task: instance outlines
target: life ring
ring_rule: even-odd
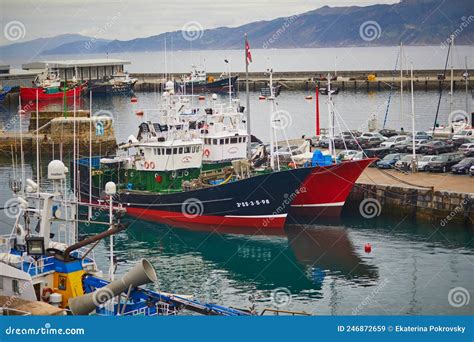
[[[184,172],[185,177],[186,176],[190,175],[189,174],[189,173],[186,169]]]
[[[176,178],[177,174],[176,171],[173,171],[171,175],[171,178]]]
[[[210,150],[208,149],[204,149],[203,154],[205,155],[203,156],[209,157],[210,155]]]
[[[149,162],[145,161],[144,163],[144,167],[145,169],[149,169],[150,165]]]
[[[47,302],[49,302],[50,295],[54,293],[52,289],[48,287],[42,290],[42,294],[41,297],[42,301]]]
[[[155,164],[153,161],[149,163],[149,165],[151,169],[155,169]]]

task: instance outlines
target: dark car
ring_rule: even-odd
[[[393,168],[393,167],[397,161],[398,161],[405,155],[397,153],[396,153],[392,153],[387,155],[382,159],[377,162],[377,167],[382,169],[386,169]]]
[[[360,146],[364,149],[370,148],[374,148],[379,146],[385,140],[379,137],[372,137],[368,138],[360,138],[359,141]]]
[[[372,148],[370,149],[366,149],[363,151],[365,155],[369,158],[375,158],[382,159],[390,153],[392,153],[391,152],[390,148]],[[373,162],[370,166],[372,167],[377,166]]]
[[[455,148],[458,148],[465,144],[474,143],[474,142],[472,138],[467,138],[463,137],[463,138],[454,139],[452,140],[452,144],[453,144]]]
[[[451,170],[453,173],[460,174],[465,174],[469,173],[470,168],[474,165],[474,157],[469,157],[463,159],[458,163],[452,166]]]
[[[397,131],[393,129],[383,129],[379,131],[380,134],[388,138],[394,136],[398,135]]]
[[[348,132],[343,132],[342,134],[334,139],[334,144],[335,148],[341,149],[345,149],[347,147],[348,149],[352,149],[357,146],[357,136],[352,135]]]
[[[428,170],[431,172],[446,172],[450,170],[454,165],[458,163],[462,160],[463,156],[462,154],[452,153],[447,153],[434,157],[433,160],[428,163]]]
[[[441,140],[435,140],[427,143],[420,147],[419,151],[420,153],[433,155],[434,154],[438,155],[439,154],[446,153],[454,151],[454,147],[453,145]]]

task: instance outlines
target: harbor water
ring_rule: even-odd
[[[346,216],[336,222],[315,222],[310,225],[288,224],[281,235],[270,236],[233,234],[220,234],[210,231],[192,231],[126,218],[131,226],[115,238],[115,248],[119,262],[118,273],[123,273],[138,260],[145,257],[156,267],[159,282],[154,286],[162,291],[193,295],[200,300],[242,308],[256,307],[259,311],[267,307],[321,314],[353,315],[358,314],[381,315],[404,314],[446,314],[459,315],[472,313],[473,302],[459,308],[451,303],[448,295],[453,288],[462,287],[472,293],[474,289],[474,250],[472,230],[451,224],[442,227],[438,224],[414,222],[407,217],[366,219]],[[386,127],[411,129],[410,104],[408,95],[404,100],[404,111],[400,111],[400,94],[388,90],[381,92],[342,92],[334,98],[340,128],[367,130],[367,119],[375,115],[382,127],[390,97]],[[137,93],[138,102],[132,104],[129,97],[93,97],[93,114],[102,111],[113,117],[118,142],[124,142],[130,134],[136,134],[139,122],[145,119],[154,120],[161,95],[150,93]],[[315,100],[305,100],[306,92],[283,92],[277,101],[282,112],[288,119],[286,134],[290,138],[314,134]],[[418,91],[415,95],[416,122],[418,131],[432,127],[439,93]],[[259,101],[257,93],[251,93],[252,132],[266,142],[269,138],[269,114],[267,101]],[[465,109],[466,95],[461,92],[455,92],[451,106],[446,96],[442,98],[439,122],[444,123],[453,109]],[[8,181],[12,171],[8,159],[0,164],[0,204],[11,198]],[[0,116],[3,127],[9,130],[18,130],[19,122],[15,116],[16,109],[3,107]],[[108,241],[103,241],[95,248],[100,269],[107,270]],[[11,216],[4,210],[0,212],[0,234],[8,234],[13,223]],[[104,227],[80,225],[80,234],[86,236],[99,232]],[[327,126],[327,109],[325,97],[321,95],[321,119],[323,127]],[[62,103],[46,105],[42,110],[61,110]],[[83,98],[78,105],[78,109],[89,109],[88,98]],[[138,118],[134,112],[145,109],[145,117]],[[31,174],[34,161],[27,164],[26,173]],[[28,117],[26,112],[22,125],[26,130]],[[363,249],[368,242],[371,246],[370,252]],[[245,102],[244,94],[240,94],[241,101]],[[466,182],[473,182],[466,175]],[[222,101],[229,100],[222,95]]]

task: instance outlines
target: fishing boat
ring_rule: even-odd
[[[113,248],[113,235],[125,230],[127,226],[120,223],[120,218],[114,214],[121,211],[121,206],[114,204],[115,184],[109,182],[104,188],[109,200],[93,206],[100,212],[109,212],[109,222],[100,221],[99,215],[95,215],[95,220],[87,220],[89,224],[103,225],[109,229],[80,241],[76,237],[78,218],[77,203],[74,198],[67,197],[66,180],[67,169],[61,161],[55,160],[48,165],[48,179],[52,184],[53,192],[41,192],[37,183],[30,179],[26,180],[26,185],[21,192],[21,182],[12,182],[17,193],[16,204],[18,213],[11,233],[0,238],[0,274],[3,280],[0,292],[0,302],[2,311],[28,315],[34,314],[49,315],[71,314],[76,315],[144,315],[148,316],[161,315],[174,315],[183,309],[206,315],[249,315],[250,312],[197,301],[191,297],[144,289],[143,285],[157,281],[156,273],[153,267],[146,259],[142,259],[119,279],[115,279],[116,261]],[[98,242],[110,236],[110,266],[107,278],[98,268],[94,255],[94,248]],[[8,201],[12,206],[14,201]]]
[[[38,75],[37,75],[33,82],[34,87],[20,87],[20,96],[23,101],[36,101],[36,99],[42,101],[82,96],[87,88],[87,82],[77,82],[74,77],[72,82],[65,84],[61,80],[57,71],[48,70]]]
[[[184,94],[199,93],[207,92],[214,93],[228,93],[230,88],[232,92],[235,92],[235,85],[239,75],[230,76],[229,72],[222,73],[217,79],[211,76],[207,76],[205,70],[199,69],[193,64],[190,74],[181,76],[181,82],[177,84],[177,90]]]
[[[89,87],[89,91],[92,91],[96,95],[109,95],[120,94],[124,95],[133,93],[133,89],[138,79],[130,77],[127,71],[124,73],[116,74],[112,75],[107,79],[99,81],[95,81],[91,83]]]

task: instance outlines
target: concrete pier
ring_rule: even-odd
[[[75,119],[73,113],[67,113],[66,118],[63,112],[40,112],[38,123],[38,135],[36,132],[36,117],[34,112],[30,120],[28,132],[23,132],[20,136],[20,132],[0,131],[0,156],[3,157],[11,158],[12,150],[15,155],[19,156],[21,149],[21,141],[23,144],[23,152],[25,156],[34,156],[36,153],[36,143],[38,140],[40,153],[48,157],[53,156],[72,154],[74,141],[74,127],[75,125],[76,141],[80,155],[89,155],[90,146],[92,149],[92,153],[98,155],[105,155],[115,151],[116,147],[116,141],[111,118],[105,117],[97,117],[89,118],[89,111],[77,111]],[[101,122],[99,126],[96,125],[99,120]],[[88,139],[91,135],[92,139]]]
[[[342,91],[348,90],[365,91],[379,91],[400,88],[400,76],[399,72],[383,70],[375,70],[371,71],[337,71],[337,79],[331,82],[333,87],[337,87]],[[274,72],[273,79],[276,84],[282,85],[283,89],[294,90],[314,91],[316,86],[325,87],[327,82],[324,79],[328,73],[334,76],[334,71],[303,71],[299,72]],[[449,69],[446,73],[444,82],[438,78],[443,74],[443,70],[416,70],[414,73],[414,86],[415,90],[437,90],[441,87],[448,87],[450,82],[450,74]],[[165,81],[163,74],[153,73],[135,73],[131,75],[139,79],[135,87],[137,91],[161,92]],[[262,72],[249,72],[250,91],[259,91],[261,87],[265,87],[269,76]],[[454,89],[457,91],[465,91],[464,70],[454,70]],[[237,85],[238,91],[244,91],[245,75],[241,73]],[[176,81],[181,80],[182,74],[170,74],[169,78]],[[409,74],[405,73],[403,78],[405,87],[409,87]],[[473,87],[473,80],[471,76],[468,80],[468,86],[471,91]],[[208,75],[218,79],[219,74],[209,73]],[[473,70],[468,70],[469,75],[473,75]]]
[[[401,222],[406,216],[416,220],[431,221],[436,228],[444,227],[452,223],[464,225],[470,229],[474,229],[474,179],[466,175],[459,175],[428,173],[406,174],[393,170],[383,171],[373,168],[369,168],[361,176],[354,187],[345,205],[345,210],[360,215],[361,206],[364,200],[374,200],[378,210],[377,215],[390,216],[400,218]]]

